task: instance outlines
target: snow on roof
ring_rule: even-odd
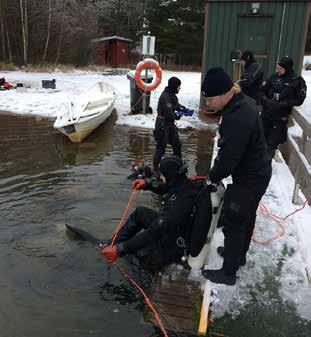
[[[126,38],[118,36],[114,35],[116,36],[105,37],[92,39],[91,42],[95,43],[100,42],[102,42],[112,40],[120,40],[130,42],[134,41],[133,40]]]

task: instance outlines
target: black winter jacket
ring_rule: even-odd
[[[123,249],[125,253],[134,253],[146,247],[159,243],[162,253],[167,254],[174,254],[173,252],[179,249],[176,242],[181,235],[185,240],[187,235],[187,234],[191,229],[193,206],[200,187],[185,177],[185,178],[175,182],[173,186],[169,186],[154,179],[147,180],[147,189],[164,196],[164,199],[158,217],[154,219],[152,224],[145,230],[139,233],[132,238],[124,242],[123,243]]]
[[[262,83],[264,73],[260,64],[254,62],[245,66],[243,75],[241,77],[241,81],[240,79],[239,84],[241,87],[243,92],[247,95],[252,98],[259,104],[260,92],[260,87]]]
[[[269,164],[269,160],[267,154],[267,147],[259,114],[253,100],[241,92],[232,98],[222,111],[222,120],[219,130],[220,138],[218,142],[219,150],[213,166],[210,173],[210,180],[215,183],[231,175],[234,181],[240,181],[245,184],[254,184],[258,179],[266,174],[266,168]]]
[[[301,105],[303,103],[306,96],[306,85],[304,80],[301,76],[297,76],[293,71],[288,74],[286,73],[282,76],[275,74],[268,79],[263,87],[264,93],[262,100],[262,104],[263,108],[262,117],[267,119],[276,120],[276,121],[289,116],[293,107]]]
[[[164,91],[162,93],[159,99],[157,108],[158,116],[159,118],[163,119],[168,123],[174,123],[175,120],[179,120],[181,118],[175,111],[180,108],[184,108],[183,106],[178,103],[178,99],[175,93],[171,91],[169,87],[166,87]]]

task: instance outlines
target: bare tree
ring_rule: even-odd
[[[4,15],[4,11],[1,0],[0,3],[0,14],[1,26],[2,42],[2,49],[3,56],[2,58],[4,62],[6,57],[5,43],[4,26],[3,19]]]
[[[28,24],[27,5],[27,0],[24,0],[24,4],[23,5],[23,0],[20,0],[20,5],[21,19],[22,29],[23,49],[23,61],[25,65],[27,64],[27,60],[28,44]]]
[[[65,14],[66,4],[67,0],[64,0],[64,5],[62,15],[61,23],[61,27],[59,41],[58,45],[56,58],[55,63],[56,66],[57,64],[59,59],[61,46],[63,37],[64,25]]]
[[[49,12],[48,18],[48,22],[47,35],[45,47],[43,56],[42,61],[44,64],[45,62],[46,56],[49,43],[50,35],[51,24],[52,12],[52,7],[51,0],[48,0],[48,14]]]
[[[7,24],[6,26],[6,35],[7,39],[8,49],[9,63],[12,64],[12,60],[11,45],[9,36]]]

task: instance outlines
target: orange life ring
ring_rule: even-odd
[[[141,89],[148,92],[152,91],[157,88],[160,84],[162,79],[162,69],[160,68],[159,64],[156,60],[149,58],[147,58],[137,64],[135,72],[135,77],[136,85]],[[150,69],[154,70],[156,75],[154,79],[153,79],[151,83],[147,83],[142,80],[141,76],[141,72],[146,69]]]

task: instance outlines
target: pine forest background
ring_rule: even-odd
[[[131,48],[134,52],[141,42],[142,36],[148,32],[156,36],[156,46],[157,56],[162,64],[169,63],[180,65],[200,65],[203,45],[205,0],[170,0],[166,1],[152,0],[0,0],[0,62],[21,65],[67,64],[84,65],[92,62],[91,52],[94,47],[91,42],[92,38],[104,37],[116,35],[132,39]]]

